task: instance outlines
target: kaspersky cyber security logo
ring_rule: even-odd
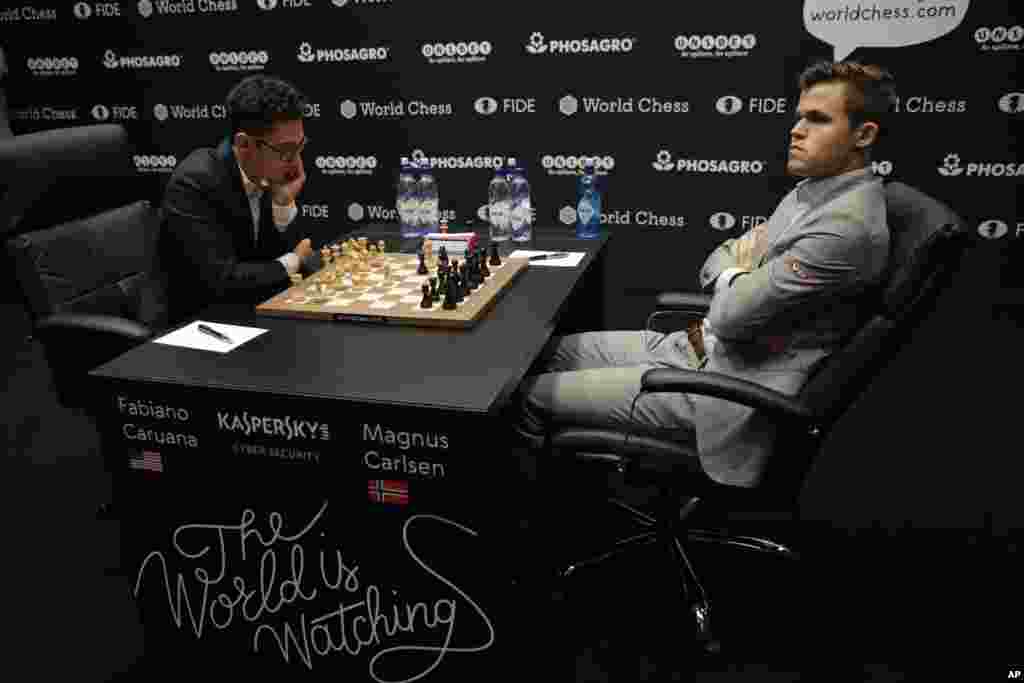
[[[389,48],[385,46],[357,48],[315,48],[308,42],[302,42],[298,48],[297,58],[302,64],[323,63],[368,62],[378,62],[387,60],[389,56]]]
[[[442,43],[426,43],[421,46],[421,54],[431,64],[458,64],[481,63],[486,61],[488,56],[493,52],[493,46],[490,41],[485,40],[481,41],[466,41]]]
[[[968,162],[965,168],[962,164],[962,160],[958,154],[952,153],[946,155],[937,170],[939,174],[945,177],[957,177],[963,175],[967,177],[1024,177],[1024,163],[1014,162]]]
[[[652,165],[655,170],[662,172],[716,173],[738,175],[762,174],[765,170],[766,163],[759,160],[721,160],[674,158],[671,152],[663,149],[658,152]]]
[[[542,32],[533,32],[525,48],[528,53],[534,55],[595,54],[619,54],[632,52],[637,42],[636,37],[594,38],[583,38],[547,40]]]
[[[541,160],[541,165],[550,176],[571,175],[579,175],[583,171],[587,161],[591,161],[594,165],[595,174],[602,175],[607,174],[616,167],[616,159],[610,155],[593,155],[584,154],[580,155],[542,155]]]

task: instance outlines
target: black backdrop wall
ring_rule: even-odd
[[[1024,122],[1024,93],[1016,74],[1024,48],[1024,28],[1007,3],[958,0],[783,0],[767,3],[727,0],[710,3],[616,2],[477,2],[386,0],[159,0],[88,2],[28,0],[0,12],[0,43],[7,53],[12,126],[17,134],[53,127],[124,121],[137,142],[137,194],[158,200],[168,174],[194,147],[214,145],[227,133],[222,99],[234,83],[248,73],[273,73],[295,82],[310,98],[305,159],[309,179],[301,200],[304,229],[318,241],[370,222],[394,219],[394,182],[400,155],[427,155],[438,169],[442,206],[455,227],[485,228],[478,216],[494,162],[513,155],[526,166],[538,223],[571,229],[575,170],[583,157],[595,157],[606,188],[604,222],[615,235],[606,319],[615,328],[641,325],[655,290],[696,288],[696,270],[712,247],[763,220],[794,181],[784,175],[786,142],[798,94],[795,76],[815,58],[849,58],[884,65],[897,76],[901,107],[873,161],[877,173],[909,183],[946,201],[976,230],[978,244],[969,265],[971,302],[1019,301],[1024,279],[1013,270],[1024,242],[1024,215],[1016,204],[1024,171],[1017,140]]]

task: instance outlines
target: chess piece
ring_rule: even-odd
[[[491,243],[490,248],[490,254],[489,265],[494,266],[501,266],[501,260],[498,253],[498,247],[497,243]]]
[[[446,265],[449,263],[449,257],[446,249],[443,244],[439,249],[438,260],[441,264]]]
[[[377,243],[378,253],[383,256],[386,252],[386,244],[384,240],[380,239]]]
[[[481,248],[479,259],[479,265],[481,280],[482,281],[491,276],[492,273],[488,267],[486,255],[485,251]]]
[[[419,258],[419,264],[416,273],[419,275],[424,275],[428,274],[428,270],[425,261],[425,255],[421,250],[418,254]]]
[[[441,307],[445,310],[455,310],[457,307],[456,284],[454,278],[448,277],[446,281],[444,300]]]
[[[438,286],[438,276],[433,276],[429,278],[431,294],[431,299],[434,303],[440,301],[441,296],[439,287]]]
[[[421,287],[421,289],[423,296],[420,303],[420,308],[428,309],[433,307],[433,299],[430,292],[430,285],[425,282]]]

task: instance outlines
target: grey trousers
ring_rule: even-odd
[[[696,369],[700,364],[684,330],[666,334],[646,330],[586,332],[553,339],[539,360],[540,372],[525,378],[520,387],[520,429],[529,434],[543,434],[549,426],[560,424],[621,429],[680,440],[693,440],[695,408],[691,398],[682,394],[663,393],[639,394],[642,374],[652,368]]]

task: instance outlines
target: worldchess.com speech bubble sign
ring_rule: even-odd
[[[834,46],[834,61],[843,60],[858,47],[901,47],[919,44],[943,36],[956,28],[963,21],[971,0],[871,0],[867,2],[836,0],[805,0],[804,11],[805,26],[812,35]]]

